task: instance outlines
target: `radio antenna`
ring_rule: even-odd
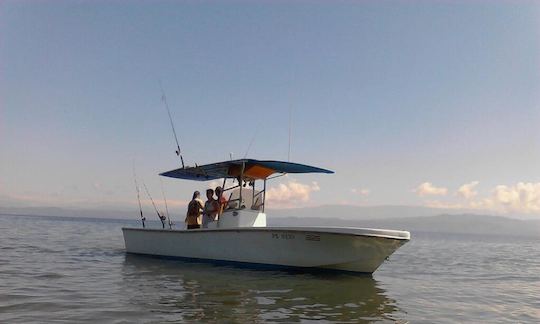
[[[168,115],[173,133],[177,146],[176,154],[180,157],[182,166],[182,168],[185,168],[184,162],[179,144],[173,121],[169,107],[163,87],[161,81],[159,81],[159,84],[162,95],[161,100],[163,101],[168,113]]]

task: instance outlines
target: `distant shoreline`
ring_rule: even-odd
[[[514,237],[540,239],[540,220],[522,220],[509,218],[501,216],[477,215],[442,215],[387,219],[363,219],[355,220],[335,218],[314,218],[286,217],[269,217],[268,221],[270,226],[329,226],[352,227],[383,228],[389,228],[407,230],[414,234],[428,233],[430,234],[480,235]],[[40,218],[63,221],[73,221],[106,222],[131,224],[135,226],[140,223],[140,219],[134,218],[95,217],[81,216],[24,214],[20,213],[0,213],[4,217],[21,217],[35,219]],[[148,219],[146,223],[161,227],[159,220]],[[184,228],[184,222],[172,219],[177,228]]]

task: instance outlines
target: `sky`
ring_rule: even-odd
[[[198,165],[235,158],[289,160],[334,170],[336,174],[292,175],[269,182],[268,204],[276,208],[339,204],[362,205],[402,205],[460,208],[499,214],[540,216],[540,1],[54,1],[5,1],[0,1],[0,205],[5,207],[46,206],[77,208],[136,208],[133,168],[157,201],[161,201],[161,184],[172,208],[183,208],[194,190],[203,190],[215,183],[196,183],[158,177],[158,173],[179,167],[176,147],[159,85],[163,85],[186,163]]]

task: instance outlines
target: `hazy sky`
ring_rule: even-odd
[[[540,3],[531,1],[378,1],[278,2],[84,1],[4,1],[0,1],[0,205],[5,206],[35,206],[133,208],[135,203],[132,169],[134,163],[140,180],[146,182],[155,197],[161,197],[158,173],[178,167],[174,141],[157,80],[163,83],[187,164],[208,163],[229,159],[229,152],[241,159],[254,138],[248,157],[287,160],[289,111],[292,117],[291,160],[335,170],[336,175],[302,175],[276,180],[270,193],[275,206],[332,204],[395,204],[458,207],[507,213],[540,213]],[[205,188],[208,184],[163,179],[165,191],[175,208],[190,198],[192,190]]]

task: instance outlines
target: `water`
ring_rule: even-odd
[[[120,227],[134,223],[120,221],[0,216],[0,323],[59,322],[125,323],[132,322],[310,322],[314,321],[348,323],[366,322],[433,323],[477,322],[502,323],[540,323],[540,239],[529,239],[462,236],[434,234],[417,234],[372,276],[337,274],[303,274],[290,271],[258,270],[125,255]]]

